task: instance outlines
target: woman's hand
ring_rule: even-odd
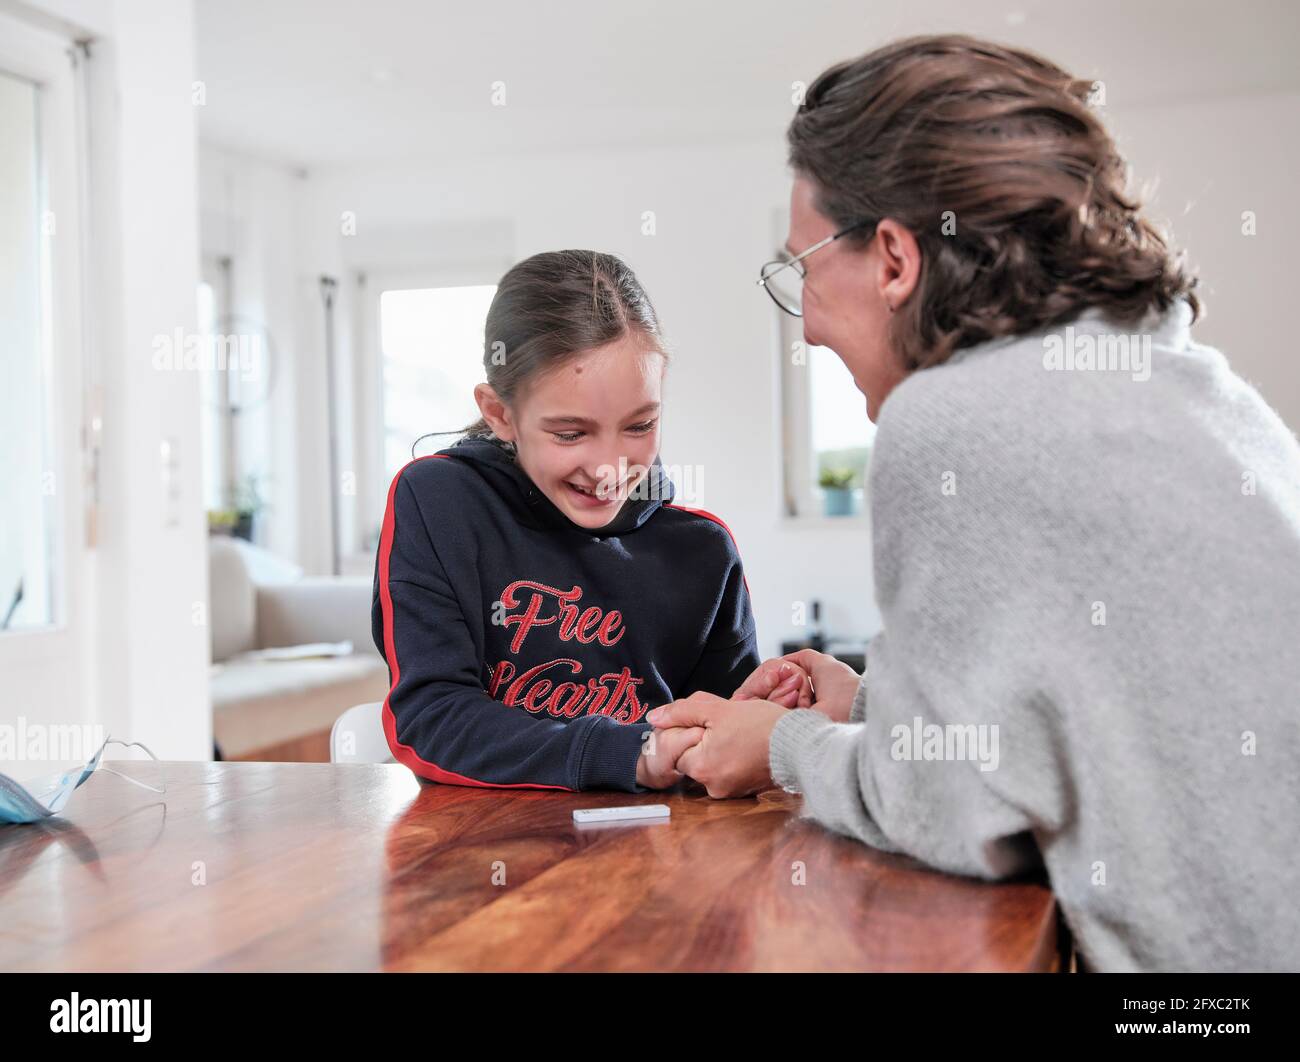
[[[646,731],[636,769],[636,780],[639,785],[652,789],[662,789],[670,787],[683,779],[683,774],[677,770],[677,762],[682,754],[699,742],[704,734],[703,728],[698,726],[665,728]]]
[[[677,764],[678,770],[704,785],[710,797],[721,798],[746,796],[772,785],[769,767],[769,750],[771,734],[777,723],[789,714],[781,705],[760,701],[752,704],[723,699],[702,691],[688,697],[654,709],[645,717],[664,734],[671,734],[676,729],[704,730],[697,744],[684,751]]]
[[[807,708],[813,704],[813,688],[806,669],[789,659],[774,658],[766,661],[757,668],[732,695],[732,700],[766,700],[787,708]]]
[[[802,649],[781,659],[798,667],[811,678],[813,697],[811,707],[837,722],[847,722],[853,702],[861,677],[847,665],[829,655],[810,649]]]

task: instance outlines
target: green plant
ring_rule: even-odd
[[[854,478],[855,474],[854,469],[839,467],[827,467],[820,472],[818,479],[819,486],[825,489],[838,490],[848,489]]]
[[[255,474],[248,474],[236,492],[233,509],[240,514],[252,516],[262,511],[266,506],[265,500],[259,491],[258,478]]]
[[[208,510],[207,515],[209,530],[219,532],[228,532],[238,523],[239,513],[233,509],[221,509],[219,510]]]

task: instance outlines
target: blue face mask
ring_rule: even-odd
[[[136,742],[124,742],[106,738],[85,766],[35,781],[26,786],[0,772],[0,823],[32,823],[60,813],[66,805],[74,790],[81,786],[99,767],[104,749],[110,744],[141,748],[156,761],[156,757],[143,744]],[[107,767],[101,768],[154,793],[165,793],[165,786],[155,788]]]

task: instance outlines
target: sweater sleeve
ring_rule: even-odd
[[[882,411],[871,473],[876,592],[884,628],[868,645],[867,666],[846,723],[836,723],[812,710],[794,710],[777,723],[769,746],[769,763],[775,783],[804,796],[805,813],[827,827],[878,848],[903,853],[950,872],[994,880],[1041,867],[1035,835],[1050,831],[1070,813],[1069,783],[1058,766],[1068,741],[1045,704],[1052,666],[1038,657],[1029,596],[1035,592],[1023,570],[1035,544],[1015,539],[1017,523],[995,500],[1008,495],[1000,477],[1016,482],[1031,478],[1021,469],[995,466],[942,436],[943,416],[907,405],[911,381],[901,384]],[[1006,526],[985,527],[989,512]]]
[[[378,555],[372,616],[375,641],[389,666],[391,685],[383,713],[385,733],[395,758],[420,776],[437,782],[477,786],[528,787],[579,790],[606,788],[637,792],[636,767],[647,725],[619,723],[604,715],[585,716],[568,722],[537,716],[492,698],[482,686],[483,657],[428,532],[412,486],[400,473],[391,486]]]
[[[769,764],[774,781],[788,791],[804,794],[804,813],[830,829],[882,850],[909,855],[948,872],[989,879],[1013,876],[1040,866],[1028,818],[985,785],[980,762],[908,759],[896,756],[900,741],[912,738],[913,726],[900,717],[914,710],[872,712],[868,680],[872,667],[880,668],[885,647],[880,636],[872,642],[869,669],[853,705],[850,723],[836,723],[812,709],[793,709],[775,725],[771,738]]]
[[[721,603],[707,638],[705,647],[683,690],[674,692],[680,698],[698,691],[708,692],[728,699],[761,662],[757,647],[756,632],[748,589],[738,555],[732,554],[732,562],[725,583]]]

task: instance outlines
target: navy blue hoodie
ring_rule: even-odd
[[[674,492],[658,461],[647,474],[645,496],[629,498],[609,525],[593,531],[572,523],[535,485],[499,441],[471,438],[404,467],[390,488],[377,559],[372,619],[373,637],[390,668],[391,688],[383,710],[384,729],[395,758],[424,778],[453,784],[642,791],[635,776],[649,709],[701,690],[728,697],[760,663],[748,591],[735,545],[727,527],[710,513],[669,504]]]

